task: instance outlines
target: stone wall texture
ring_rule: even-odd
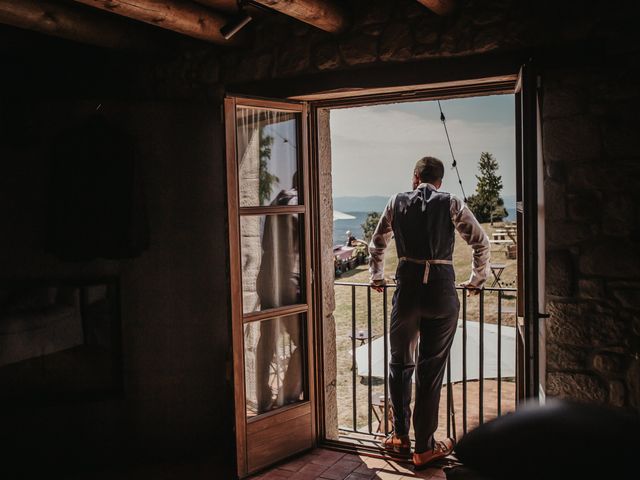
[[[632,2],[621,2],[614,8],[600,8],[595,4],[542,0],[535,2],[511,0],[462,0],[456,14],[440,18],[414,0],[346,0],[347,8],[353,14],[352,25],[344,34],[331,35],[281,15],[266,15],[253,22],[249,43],[241,48],[228,50],[207,46],[183,49],[163,59],[135,65],[131,88],[141,97],[219,101],[229,85],[334,72],[442,58],[506,52],[533,53],[541,69],[546,218],[548,319],[547,332],[547,394],[640,410],[640,218],[638,191],[640,156],[636,141],[639,124],[640,100],[637,81],[640,62],[640,44],[632,23]],[[575,53],[557,57],[561,49]]]
[[[351,29],[340,35],[330,35],[281,15],[264,17],[255,23],[252,40],[245,48],[228,51],[210,48],[192,49],[145,69],[139,84],[154,85],[154,94],[162,97],[219,99],[229,84],[305,76],[323,72],[355,70],[379,65],[490,53],[540,51],[552,54],[555,49],[568,48],[580,55],[546,62],[544,55],[536,58],[541,68],[546,217],[548,322],[546,327],[547,395],[640,410],[640,215],[639,204],[640,154],[635,141],[639,127],[640,97],[637,82],[640,59],[640,44],[627,20],[630,10],[625,3],[614,9],[601,9],[573,2],[524,2],[512,0],[464,1],[455,15],[440,18],[414,0],[348,0],[347,5],[354,16]],[[324,299],[329,309],[324,319],[326,334],[332,332],[331,299]],[[330,398],[331,381],[326,387]]]

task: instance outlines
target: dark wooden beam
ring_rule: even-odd
[[[254,2],[275,10],[330,33],[339,33],[345,31],[349,24],[348,16],[345,9],[337,2],[330,0],[254,0]]]
[[[363,68],[315,73],[310,75],[239,84],[227,85],[227,91],[233,94],[273,98],[319,100],[349,97],[432,88],[446,88],[452,84],[477,84],[491,79],[490,83],[499,78],[508,82],[518,71],[523,61],[527,58],[528,52],[510,52],[506,53],[492,53],[463,57],[451,57],[389,65],[379,65]]]
[[[130,24],[94,11],[79,8],[75,9],[66,5],[46,0],[0,0],[0,23],[16,27],[63,38],[81,43],[108,48],[146,51],[155,49],[155,40],[145,31],[141,31]]]
[[[435,13],[439,15],[447,15],[452,13],[455,9],[457,4],[456,0],[417,0],[422,4],[431,10]]]
[[[227,23],[227,19],[222,15],[195,3],[175,0],[74,0],[77,2],[169,30],[202,40],[222,45],[231,45],[237,43],[238,37],[234,36],[232,40],[225,40],[219,30]]]

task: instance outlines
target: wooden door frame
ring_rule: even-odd
[[[321,270],[322,250],[318,228],[319,224],[320,184],[319,174],[320,169],[317,145],[317,110],[327,108],[332,109],[372,105],[482,96],[483,95],[506,94],[516,95],[521,77],[516,68],[511,75],[502,75],[489,79],[462,82],[452,85],[437,85],[432,88],[409,90],[405,88],[395,91],[391,88],[379,93],[362,92],[361,96],[348,95],[343,98],[337,98],[333,95],[323,100],[314,100],[310,102],[310,116],[313,148],[310,153],[310,160],[312,187],[313,227],[316,231],[313,238],[315,298],[314,304],[315,318],[324,319]],[[523,393],[528,398],[537,398],[539,392],[526,385],[539,385],[538,371],[532,368],[537,359],[538,343],[538,326],[531,309],[531,299],[538,298],[539,293],[536,285],[532,292],[524,292],[523,303],[530,306],[520,315],[528,320],[524,322],[529,339],[522,354],[522,368],[519,372]],[[316,401],[319,438],[321,445],[348,451],[357,451],[365,453],[378,453],[367,447],[358,447],[326,439],[324,420],[324,379],[323,358],[317,358],[317,381],[316,390],[321,393]],[[537,228],[531,231],[528,223],[525,228],[518,232],[518,241],[523,255],[528,261],[518,263],[524,266],[523,272],[519,274],[519,291],[523,293],[525,284],[522,280],[526,271],[531,277],[537,274],[537,265],[538,247],[543,249],[545,245],[537,245]],[[522,122],[518,121],[516,125],[516,175],[521,179],[523,174],[520,164],[520,145],[525,151],[527,172],[537,169],[536,152],[536,126],[529,124],[523,133],[517,128]],[[538,197],[537,183],[523,183],[519,194],[526,192],[527,196],[525,203],[533,207],[526,209],[534,215],[527,215],[528,219],[535,223]],[[323,352],[322,325],[316,325],[316,352]],[[514,114],[521,115],[523,110],[516,97]],[[524,229],[528,232],[527,241],[523,240]],[[522,141],[533,134],[526,146]],[[527,362],[527,357],[533,361]]]
[[[439,59],[400,65],[366,68],[353,72],[334,72],[290,79],[243,84],[229,87],[229,91],[236,95],[251,98],[278,97],[287,100],[300,100],[309,102],[308,126],[309,130],[309,175],[304,176],[311,182],[308,187],[310,215],[311,253],[310,274],[314,287],[312,291],[312,306],[314,322],[312,326],[315,340],[310,359],[315,369],[315,440],[324,446],[350,451],[362,451],[366,453],[377,453],[368,449],[326,440],[324,420],[324,360],[318,352],[323,352],[322,320],[324,319],[322,305],[323,294],[321,269],[322,253],[320,238],[320,190],[317,125],[317,111],[322,108],[344,108],[389,103],[410,102],[501,94],[516,94],[519,78],[519,71],[526,56],[520,53],[505,55],[480,55],[468,58]],[[530,369],[523,364],[521,374],[531,376]],[[516,127],[516,142],[522,142],[521,132]],[[519,231],[518,245],[524,245],[523,232]],[[516,147],[516,169],[520,168],[518,147]],[[516,101],[516,115],[523,116],[520,107]],[[534,187],[529,193],[535,200],[537,193]],[[531,258],[527,265],[527,271],[533,265]],[[519,283],[524,276],[519,270]],[[232,296],[239,293],[232,291]]]

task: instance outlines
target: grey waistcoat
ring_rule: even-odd
[[[398,256],[421,260],[452,260],[455,240],[454,227],[451,217],[450,208],[450,194],[445,192],[438,192],[425,187],[421,187],[413,191],[398,194],[395,199],[392,226],[395,238]],[[455,279],[453,265],[432,265],[429,279]],[[407,268],[414,271],[420,268],[424,271],[424,266],[415,265]],[[402,275],[403,270],[399,264],[398,275]]]

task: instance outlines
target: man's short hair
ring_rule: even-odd
[[[414,172],[419,177],[422,182],[432,183],[442,180],[444,175],[444,165],[442,161],[434,157],[426,156],[417,161]]]

